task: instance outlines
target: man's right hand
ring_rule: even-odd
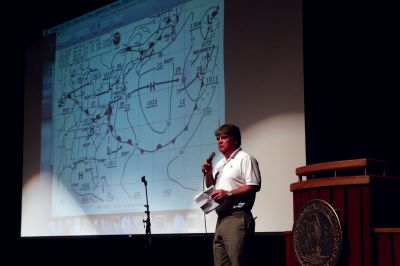
[[[212,164],[207,161],[205,161],[202,166],[202,171],[204,175],[207,175],[208,173],[212,173]]]

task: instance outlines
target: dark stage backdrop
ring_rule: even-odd
[[[396,7],[388,2],[376,3],[371,2],[351,1],[347,3],[319,1],[304,1],[303,7],[304,21],[305,111],[306,122],[307,164],[314,163],[339,160],[361,158],[374,158],[399,162],[400,147],[398,123],[399,119],[398,96],[399,81],[397,72],[398,52],[398,41],[396,37],[396,33],[400,24],[399,18],[395,13]]]

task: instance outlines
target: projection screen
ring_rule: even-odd
[[[256,156],[260,164],[263,178],[262,190],[258,194],[254,211],[260,222],[256,231],[272,231],[289,229],[291,224],[291,196],[288,186],[294,179],[294,168],[305,163],[301,54],[301,31],[294,22],[301,21],[298,3],[289,9],[297,15],[286,27],[295,25],[294,41],[290,48],[295,58],[279,58],[280,62],[288,66],[289,84],[284,86],[279,77],[272,77],[275,70],[267,68],[277,63],[272,56],[264,66],[254,55],[250,64],[259,70],[242,69],[248,62],[249,47],[256,47],[263,43],[273,44],[273,39],[261,37],[260,44],[244,44],[257,40],[255,33],[233,23],[235,14],[247,14],[239,19],[245,24],[251,21],[248,17],[253,10],[238,10],[238,2],[226,3],[222,0],[167,0],[126,0],[116,2],[45,31],[42,46],[46,47],[41,86],[40,152],[24,153],[24,176],[22,207],[21,236],[107,235],[118,234],[144,234],[147,202],[150,210],[152,234],[212,232],[216,221],[215,213],[204,214],[193,198],[204,189],[201,165],[211,152],[217,152],[214,131],[218,126],[226,122],[238,124],[242,128],[243,148]],[[40,170],[34,173],[25,167],[31,154],[39,154]],[[271,13],[285,5],[273,1],[263,7]],[[265,23],[273,27],[268,20],[256,25],[248,25],[254,32]],[[272,36],[280,33],[264,29],[267,35]],[[265,97],[266,106],[259,105],[260,97]],[[269,75],[256,74],[261,70]],[[250,83],[243,84],[247,78],[251,79]],[[257,86],[250,84],[261,80]],[[215,161],[222,156],[218,152]],[[251,6],[256,9],[260,2]]]

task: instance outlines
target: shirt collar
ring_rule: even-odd
[[[224,159],[226,162],[234,158],[238,152],[242,150],[242,148],[240,147],[234,151],[227,160],[224,156]]]

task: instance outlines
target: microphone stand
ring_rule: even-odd
[[[150,248],[151,244],[151,229],[150,214],[148,201],[147,186],[147,181],[145,180],[145,176],[142,176],[141,180],[144,184],[145,188],[146,200],[146,205],[143,206],[146,207],[146,211],[145,212],[147,215],[147,219],[144,219],[143,222],[145,225],[146,239],[145,246],[146,248]]]

